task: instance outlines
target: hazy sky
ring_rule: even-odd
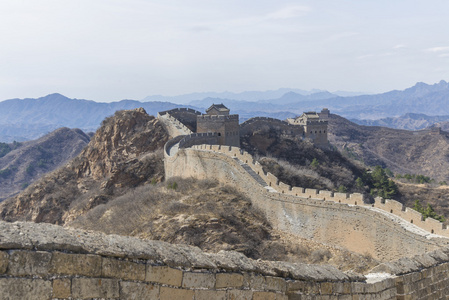
[[[449,79],[449,0],[376,0],[313,0],[308,1],[256,0],[162,0],[1,0],[0,5],[0,100],[12,98],[39,97],[56,91],[72,98],[81,98],[99,101],[115,101],[126,98],[138,100],[152,94],[175,95],[193,92],[222,91],[266,90],[287,87],[295,88],[378,92],[407,88],[419,81],[431,83]]]

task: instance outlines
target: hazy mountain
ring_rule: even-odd
[[[449,115],[443,116],[429,116],[424,114],[408,113],[398,117],[392,117],[384,118],[376,120],[364,120],[352,119],[351,121],[355,123],[360,125],[389,127],[391,128],[413,130],[419,130],[424,129],[438,123],[442,122],[449,121]]]
[[[147,102],[150,101],[168,101],[172,102],[185,104],[192,101],[201,100],[207,98],[220,98],[232,100],[249,101],[255,101],[273,99],[281,97],[288,92],[292,92],[303,95],[307,95],[316,92],[321,92],[321,90],[317,90],[307,91],[299,89],[281,88],[276,90],[260,91],[247,91],[239,93],[227,92],[214,92],[192,93],[183,95],[173,96],[168,96],[156,95],[148,96],[141,101]]]
[[[86,132],[95,131],[100,125],[102,120],[106,117],[112,115],[115,111],[125,109],[131,109],[142,107],[150,114],[155,115],[160,111],[174,108],[180,106],[175,104],[166,102],[142,102],[131,100],[123,100],[118,102],[106,103],[100,103],[93,101],[68,98],[60,94],[52,94],[36,99],[13,99],[0,102],[0,141],[11,142],[11,139],[19,141],[35,139],[58,128],[63,127],[79,128]]]
[[[33,182],[44,174],[54,170],[72,159],[79,154],[84,147],[89,143],[90,137],[78,129],[70,129],[65,127],[54,131],[36,140],[21,143],[5,144],[0,142],[0,148],[5,151],[0,151],[0,201],[9,197],[24,189],[28,185]]]
[[[409,174],[422,174],[440,181],[440,180],[449,181],[449,158],[447,154],[449,153],[449,133],[434,134],[424,131],[419,132],[375,126],[361,126],[337,115],[331,114],[328,131],[329,133],[329,141],[344,153],[351,157],[359,160],[370,166],[380,165],[391,169],[394,173]]]

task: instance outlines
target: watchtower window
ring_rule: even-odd
[[[218,136],[221,136],[221,133],[218,133]]]

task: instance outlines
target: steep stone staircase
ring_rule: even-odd
[[[245,163],[237,158],[234,158],[235,161],[239,163],[248,174],[258,183],[262,186],[264,187],[268,187],[267,183],[249,166]]]

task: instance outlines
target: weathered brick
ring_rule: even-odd
[[[89,298],[116,298],[120,297],[119,290],[119,284],[118,280],[114,279],[92,278],[72,278],[72,297],[84,299]]]
[[[193,300],[196,293],[192,290],[183,289],[179,289],[168,287],[161,287],[160,290],[160,300],[171,300],[175,299],[184,300]]]
[[[329,295],[332,294],[332,282],[323,282],[320,284],[321,294],[325,295]]]
[[[147,300],[158,299],[160,291],[159,287],[148,283],[141,283],[129,282],[122,281],[120,284],[120,299],[135,300]]]
[[[53,290],[53,298],[67,298],[71,297],[71,280],[68,278],[63,278],[59,279],[54,279],[53,282],[52,286]]]
[[[32,275],[41,276],[48,276],[49,270],[50,261],[52,256],[50,252],[36,251],[13,251],[10,254],[9,261],[8,274],[16,276]]]
[[[296,291],[300,292],[304,294],[319,294],[320,292],[320,283],[318,282],[304,281],[291,281],[287,282],[287,290],[290,291]]]
[[[286,283],[284,279],[279,277],[275,277],[267,276],[265,279],[266,283],[266,287],[268,290],[275,291],[285,292],[286,290]]]
[[[8,267],[9,257],[8,253],[3,251],[0,251],[0,274],[2,274],[6,273]]]
[[[106,277],[119,278],[123,280],[134,280],[145,281],[145,275],[146,269],[144,264],[140,264],[132,262],[110,258],[103,258],[102,265],[102,277]]]
[[[155,282],[175,286],[181,286],[182,282],[183,272],[180,270],[168,267],[169,266],[155,266],[147,265],[146,272],[146,276],[145,280],[149,282]]]
[[[195,300],[212,300],[210,299],[219,300],[225,300],[227,299],[227,295],[226,291],[205,290],[195,290]]]
[[[58,252],[54,252],[51,261],[50,273],[54,274],[73,275],[77,275],[95,277],[101,277],[101,257],[96,255],[74,254],[70,254]]]
[[[0,299],[21,299],[34,300],[51,299],[52,295],[52,291],[51,282],[46,280],[38,279],[12,278],[0,278]]]
[[[219,273],[217,274],[216,275],[216,288],[237,287],[242,287],[243,283],[243,276],[242,274],[234,273]]]
[[[227,293],[227,299],[230,300],[251,300],[253,297],[253,292],[250,290],[228,290]]]
[[[254,292],[253,295],[253,300],[276,300],[276,293],[270,292],[262,292],[258,291],[260,292]]]
[[[210,289],[214,288],[215,284],[215,274],[209,273],[184,272],[183,274],[182,287],[187,288],[205,288]]]
[[[265,290],[266,288],[266,281],[264,276],[253,274],[252,274],[247,277],[248,285],[248,287],[253,290]]]

